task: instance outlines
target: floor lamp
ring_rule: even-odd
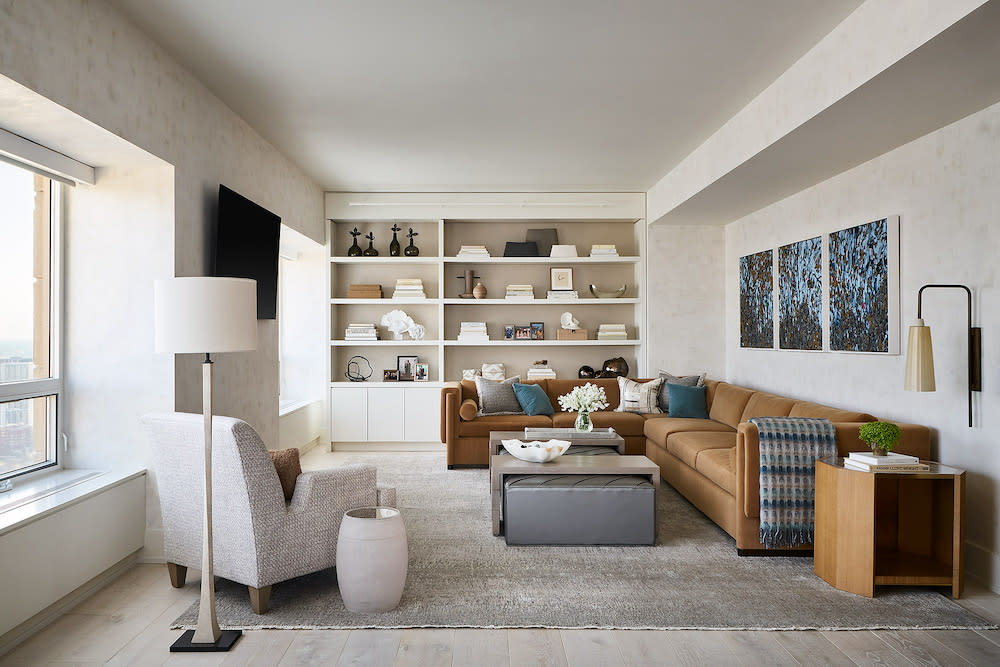
[[[212,539],[212,396],[213,364],[209,354],[257,349],[257,333],[256,280],[216,277],[186,277],[155,281],[154,288],[155,350],[160,353],[204,353],[203,375],[204,451],[204,497],[201,596],[196,630],[187,630],[171,647],[171,652],[228,651],[241,636],[242,630],[220,630],[216,617]]]

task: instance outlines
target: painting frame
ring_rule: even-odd
[[[417,363],[415,367],[414,382],[425,382],[429,381],[429,363]]]
[[[544,322],[530,322],[531,334],[531,340],[544,340]]]
[[[398,381],[403,382],[408,382],[414,380],[415,367],[419,359],[418,355],[397,355],[397,361]]]
[[[778,349],[785,350],[820,352],[824,350],[827,337],[824,327],[824,239],[822,235],[813,237],[782,245],[777,248],[776,268],[777,282],[777,305],[776,309]]]
[[[398,369],[383,369],[383,382],[398,382]]]
[[[740,349],[775,349],[774,307],[774,252],[771,248],[739,257],[739,309]]]
[[[573,267],[552,267],[550,270],[550,289],[553,291],[572,291],[574,282],[573,277]]]

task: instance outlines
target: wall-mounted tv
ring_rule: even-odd
[[[250,278],[257,280],[257,319],[275,319],[277,306],[278,256],[281,218],[221,184],[219,188],[217,231],[215,249],[214,276]]]

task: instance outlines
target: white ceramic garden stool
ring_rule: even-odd
[[[369,507],[346,511],[340,528],[337,546],[336,565],[339,589],[346,608],[352,612],[382,612],[391,610],[398,606],[404,588],[408,565],[407,541],[404,523],[398,510],[390,507]]]

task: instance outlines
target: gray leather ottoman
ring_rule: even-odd
[[[636,475],[528,475],[507,477],[504,482],[503,497],[504,531],[508,545],[653,545],[655,537],[655,488],[648,478]]]

